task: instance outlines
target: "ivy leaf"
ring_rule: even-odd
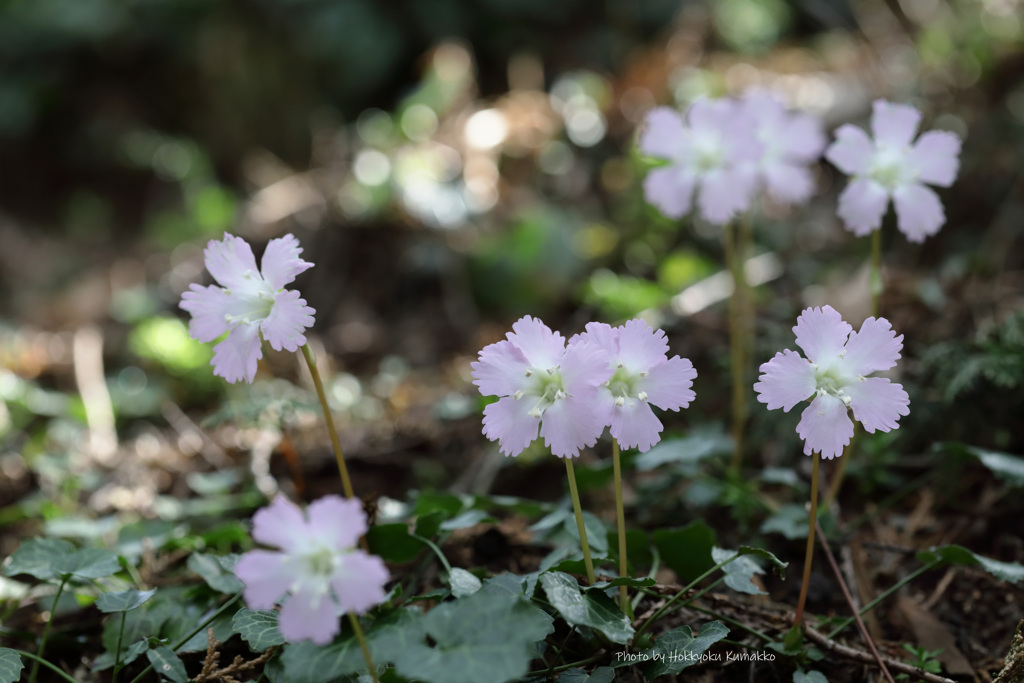
[[[10,649],[4,648],[0,648],[0,683],[14,683],[20,679],[20,675],[24,665],[18,653]]]
[[[470,572],[464,569],[456,567],[452,569],[449,575],[449,582],[452,594],[455,598],[461,598],[466,597],[475,593],[482,587],[482,583],[480,579]]]
[[[690,627],[685,625],[661,635],[655,642],[652,652],[652,662],[644,668],[644,675],[650,680],[666,675],[677,675],[683,670],[700,661],[700,656],[716,642],[726,637],[730,631],[719,621],[713,621],[701,626],[697,636],[693,636]]]
[[[120,592],[109,592],[101,594],[97,599],[95,604],[100,611],[105,613],[120,612],[125,612],[136,608],[142,605],[152,597],[156,591],[156,588],[148,591],[139,591],[131,590]]]
[[[187,683],[188,677],[184,665],[180,658],[168,646],[161,646],[147,651],[147,657],[156,672],[176,683]]]
[[[431,683],[503,683],[521,678],[527,673],[531,659],[535,656],[537,641],[543,640],[553,629],[551,616],[517,596],[479,592],[471,596],[437,606],[422,618],[425,634],[436,643],[432,648],[422,641],[410,643],[395,653],[394,664],[399,675]]]
[[[711,556],[711,550],[715,543],[715,532],[702,520],[698,519],[683,527],[674,529],[657,529],[652,534],[652,541],[666,564],[675,571],[682,582],[690,582],[714,566]]]
[[[589,676],[583,668],[576,668],[570,669],[562,673],[558,678],[556,683],[612,683],[614,676],[614,670],[609,667],[597,667]]]
[[[788,504],[782,506],[762,523],[760,529],[761,533],[779,533],[788,539],[793,540],[806,537],[808,532],[808,513],[803,505]]]
[[[798,670],[794,672],[792,680],[793,683],[828,683],[828,680],[825,675],[818,671],[814,670],[806,671]]]
[[[612,642],[626,644],[631,640],[634,630],[629,620],[603,592],[595,591],[582,594],[575,577],[559,572],[549,572],[541,575],[540,582],[550,602],[569,625],[586,626],[596,629]]]
[[[187,566],[204,580],[210,588],[218,592],[231,594],[243,590],[244,584],[233,574],[233,567],[239,555],[229,555],[221,557],[199,553],[192,553],[188,559]]]
[[[584,588],[585,592],[597,589],[602,590],[611,587],[625,586],[634,588],[641,587],[648,587],[656,584],[656,580],[651,577],[638,578],[628,577],[618,577],[611,579],[597,582],[588,587]]]
[[[282,645],[285,641],[278,628],[278,612],[262,610],[255,611],[243,608],[236,613],[232,620],[233,632],[239,634],[249,645],[254,652],[262,652],[273,646]]]
[[[73,577],[83,579],[96,579],[109,576],[121,570],[117,555],[110,551],[98,548],[86,548],[72,552],[59,560],[54,567],[57,574],[62,577]]]
[[[979,566],[992,575],[1001,580],[1015,584],[1024,580],[1024,566],[1018,563],[999,561],[979,555],[959,545],[948,545],[939,547],[935,547],[917,554],[917,559],[924,563],[940,561],[944,564],[971,565]]]
[[[15,576],[21,574],[27,574],[41,580],[53,579],[58,575],[56,568],[59,562],[68,555],[74,552],[74,547],[71,543],[59,539],[45,538],[36,538],[20,544],[11,556],[8,564],[4,567],[3,572],[5,576]]]
[[[483,522],[497,522],[497,519],[483,510],[475,509],[471,509],[441,523],[440,529],[446,531],[450,531],[470,527]]]
[[[722,569],[726,585],[739,592],[755,595],[767,595],[768,593],[760,589],[752,580],[755,574],[765,574],[764,570],[750,558],[742,555],[735,551],[714,547],[712,551],[712,557],[715,563],[719,564],[735,557],[729,564],[724,565]]]

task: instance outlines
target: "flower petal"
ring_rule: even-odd
[[[366,516],[360,499],[344,499],[337,495],[327,495],[311,503],[307,508],[308,528],[310,536],[320,539],[326,546],[336,550],[343,550],[355,547],[360,537],[368,531]]]
[[[384,562],[379,557],[357,550],[343,556],[330,582],[342,611],[361,614],[384,601],[387,595],[384,588],[390,577]]]
[[[865,178],[852,180],[840,195],[837,213],[844,223],[846,228],[858,236],[864,236],[876,229],[880,228],[889,202],[889,195],[885,188],[876,181]]]
[[[544,412],[540,430],[540,434],[553,454],[559,457],[575,457],[583,447],[593,447],[609,421],[606,402],[601,401],[597,387],[577,391],[575,395],[556,401]]]
[[[914,107],[909,105],[897,104],[882,100],[876,100],[873,104],[873,111],[871,119],[871,126],[876,143],[895,149],[902,149],[909,146],[915,136],[921,117],[920,112]]]
[[[936,193],[926,186],[918,184],[912,184],[895,189],[893,196],[897,218],[897,227],[912,242],[923,242],[926,237],[936,234],[945,222],[946,218],[942,204]]]
[[[807,113],[799,112],[789,113],[782,123],[778,138],[774,143],[781,150],[783,158],[809,163],[816,161],[821,155],[826,144],[826,140],[820,119]]]
[[[567,349],[560,362],[561,368],[562,384],[567,394],[571,397],[581,392],[600,385],[607,381],[612,374],[614,361],[612,357],[598,344],[584,340],[579,340]]]
[[[610,419],[610,433],[618,442],[622,449],[637,448],[641,452],[647,452],[654,445],[659,442],[663,426],[647,402],[635,399],[627,399],[622,406],[614,406]]]
[[[262,258],[262,276],[270,285],[272,289],[278,290],[294,280],[297,275],[312,267],[315,264],[302,260],[299,256],[303,250],[299,245],[298,240],[290,233],[281,238],[276,238],[269,241]]]
[[[959,156],[961,148],[961,140],[956,134],[946,131],[930,131],[923,134],[914,145],[909,156],[909,162],[917,170],[919,182],[948,188],[955,180],[959,169]]]
[[[851,400],[850,404],[855,418],[861,422],[867,432],[872,433],[878,430],[885,432],[898,428],[898,418],[909,414],[909,397],[900,384],[891,383],[889,379],[872,377],[843,388]]]
[[[843,349],[852,330],[852,326],[845,322],[837,311],[829,305],[819,308],[808,308],[801,313],[793,330],[796,336],[796,343],[804,352],[807,359],[816,364],[827,364],[837,357]]]
[[[195,284],[190,284],[190,290],[183,293],[179,307],[191,314],[191,319],[189,325],[189,335],[194,339],[202,343],[211,342],[230,330],[225,316],[231,314],[233,305],[237,303],[237,299],[232,298],[223,288],[213,285],[205,287]]]
[[[815,188],[813,177],[809,170],[804,166],[792,163],[782,162],[777,162],[764,167],[761,173],[768,191],[772,198],[780,203],[793,204],[803,204],[813,195]]]
[[[716,225],[724,225],[737,213],[745,210],[749,205],[753,188],[751,181],[753,174],[746,174],[735,171],[715,170],[707,173],[701,179],[697,199],[697,203],[703,218]]]
[[[690,402],[695,399],[695,393],[691,388],[697,373],[692,364],[688,359],[675,356],[669,360],[652,366],[648,372],[648,376],[638,383],[638,389],[647,393],[647,401],[652,404],[662,409],[675,411],[681,408],[688,408]]]
[[[774,358],[760,366],[761,375],[758,382],[753,385],[758,401],[766,404],[769,410],[781,408],[787,413],[798,403],[811,397],[816,389],[816,381],[814,369],[811,363],[796,352],[787,349],[776,354]]]
[[[254,540],[262,544],[281,548],[285,550],[291,550],[299,540],[298,536],[302,535],[306,528],[306,519],[301,509],[282,495],[278,495],[270,504],[256,512],[252,520],[252,536]]]
[[[326,595],[301,587],[283,605],[278,617],[278,628],[287,641],[294,642],[309,640],[318,645],[327,645],[339,631],[338,612],[335,602]]]
[[[845,124],[835,131],[835,141],[825,150],[825,158],[840,170],[848,175],[855,176],[868,174],[875,150],[874,144],[864,130],[853,125]]]
[[[482,395],[510,396],[518,390],[523,389],[527,383],[526,371],[531,367],[521,351],[509,341],[501,341],[484,347],[480,352],[479,360],[471,363],[473,383],[478,386]]]
[[[249,609],[271,609],[280,598],[288,591],[293,579],[292,572],[283,553],[260,550],[254,550],[243,554],[234,565],[233,571],[236,577],[244,583],[244,598]]]
[[[664,331],[660,329],[654,331],[643,319],[632,319],[621,325],[618,341],[618,347],[617,360],[622,363],[625,369],[632,374],[648,371],[652,367],[666,361],[669,345]]]
[[[848,415],[846,405],[838,398],[829,394],[819,394],[803,412],[797,427],[797,433],[805,442],[804,454],[809,455],[818,450],[824,459],[831,459],[841,456],[846,445],[850,442],[854,432],[853,424]]]
[[[206,267],[219,284],[228,289],[247,289],[253,278],[259,277],[259,271],[250,245],[244,239],[225,233],[222,241],[211,240],[204,251],[204,258]]]
[[[682,218],[689,212],[692,206],[693,191],[696,184],[696,176],[681,165],[652,169],[647,175],[643,182],[644,197],[646,201],[661,211],[666,217],[674,219]]]
[[[512,331],[506,334],[507,340],[513,344],[523,355],[531,367],[539,369],[546,369],[553,368],[560,363],[565,350],[565,339],[558,333],[553,331],[540,320],[529,316],[524,316],[513,325]]]
[[[238,324],[230,330],[229,336],[214,347],[214,355],[210,364],[214,366],[214,375],[220,376],[230,383],[234,383],[243,380],[251,384],[256,374],[258,362],[262,357],[261,343],[258,326],[249,324]]]
[[[844,366],[854,375],[865,376],[873,372],[887,370],[895,366],[903,346],[903,334],[897,337],[888,320],[869,317],[863,322],[860,332],[852,332],[845,347]]]
[[[265,338],[275,350],[296,351],[307,342],[303,332],[314,324],[314,309],[306,305],[306,301],[300,297],[300,292],[293,290],[283,290],[276,293],[270,313],[260,325]]]
[[[621,332],[621,327],[613,327],[605,323],[595,322],[588,322],[584,333],[573,336],[569,341],[570,347],[579,342],[589,342],[597,345],[612,359],[617,359],[619,351],[619,336]]]
[[[492,441],[498,441],[501,452],[508,456],[516,456],[537,438],[540,419],[529,414],[533,407],[532,402],[528,399],[517,400],[511,397],[505,397],[496,402],[485,407],[483,421],[483,434]]]
[[[686,155],[689,146],[687,139],[688,135],[681,115],[673,109],[668,107],[658,107],[648,112],[645,118],[645,125],[638,142],[639,149],[645,155],[664,159],[675,160],[679,159]]]

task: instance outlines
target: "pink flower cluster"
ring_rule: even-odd
[[[244,598],[250,609],[272,609],[277,602],[283,602],[278,619],[278,629],[289,642],[308,640],[321,645],[329,643],[339,631],[339,613],[351,612],[360,614],[385,600],[384,586],[389,579],[389,574],[382,560],[355,547],[359,539],[367,530],[367,521],[360,500],[330,495],[311,503],[305,513],[281,495],[253,516],[252,538],[265,545],[277,547],[278,551],[254,550],[243,554],[234,567],[235,574],[244,584]]]
[[[658,107],[649,113],[639,140],[639,148],[645,155],[667,161],[666,165],[653,169],[644,180],[645,198],[669,218],[681,218],[690,212],[695,194],[700,215],[712,224],[726,224],[734,215],[746,211],[756,193],[762,188],[777,201],[785,203],[803,203],[809,199],[815,187],[808,166],[816,161],[826,143],[819,121],[806,114],[788,112],[780,102],[767,93],[755,92],[740,100],[698,100],[682,115],[669,107]]]
[[[507,339],[485,347],[472,365],[474,382],[483,394],[501,397],[484,409],[483,432],[505,455],[516,456],[540,435],[556,457],[575,457],[582,448],[593,446],[607,425],[622,447],[646,451],[659,441],[663,427],[650,405],[673,411],[687,407],[696,396],[690,387],[697,374],[689,360],[678,357],[668,358],[668,343],[663,331],[651,329],[643,320],[632,320],[617,328],[601,323],[588,323],[585,332],[567,341],[540,321],[527,315],[515,323]]]

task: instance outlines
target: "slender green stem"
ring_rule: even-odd
[[[208,617],[200,622],[201,623],[171,647],[172,651],[176,652],[197,634],[204,630],[215,620],[243,596],[240,591],[222,605]],[[138,683],[153,669],[152,665],[149,665],[133,679],[130,683]]]
[[[334,422],[331,413],[321,378],[317,368],[317,361],[314,353],[307,343],[302,348],[302,352],[310,371],[324,416],[325,423],[329,433],[345,495],[349,498],[354,498],[355,496]]]
[[[589,664],[600,660],[607,655],[603,652],[585,659],[549,668],[536,673],[538,677],[543,678],[548,677],[556,673],[570,669],[583,667]]]
[[[798,602],[794,619],[793,625],[797,626],[801,623],[808,590],[814,549],[814,545],[817,516],[819,470],[820,453],[815,451],[813,455],[811,496],[810,501],[810,512],[808,536],[803,575]]]
[[[636,635],[639,635],[660,618],[671,608],[674,603],[683,597],[692,589],[703,580],[717,571],[740,557],[739,553],[714,566],[696,578],[678,592],[660,608],[637,630]],[[714,584],[698,594],[686,600],[688,602],[702,594],[715,585]]]
[[[34,659],[29,679],[29,683],[35,683],[40,663],[43,659],[44,651],[52,626],[55,616],[59,600],[63,592],[70,575],[62,578],[54,598],[47,622],[45,626],[37,652],[37,658]]]
[[[348,614],[349,620],[360,646],[367,668],[368,672],[374,683],[378,683],[377,670],[374,664],[363,632],[359,623],[358,619],[354,613],[350,612]]]
[[[571,458],[567,456],[562,459],[565,461],[570,492],[574,508],[574,512],[581,544],[582,551],[589,585],[593,585],[596,581],[591,555],[581,508],[580,500],[579,496]]]
[[[742,319],[746,292],[746,280],[744,270],[745,257],[742,247],[737,244],[737,228],[730,223],[723,229],[725,258],[733,279],[733,291],[729,301],[730,349],[732,384],[732,423],[731,434],[733,442],[733,451],[730,468],[734,473],[738,473],[742,463],[743,441],[746,401],[746,386],[744,368],[744,346],[745,342],[744,327]]]
[[[620,577],[626,577],[628,572],[626,533],[622,485],[620,449],[617,439],[612,438],[613,469],[618,535],[619,573]],[[619,594],[621,610],[632,620],[633,616],[632,607],[628,597],[628,590],[626,586],[620,586]]]
[[[20,656],[27,659],[33,660],[34,664],[40,664],[45,667],[48,668],[70,683],[80,683],[58,667],[33,653],[17,649],[12,649]]]
[[[126,622],[126,611],[121,611],[121,622],[119,631],[115,661],[112,677],[112,683],[116,683],[119,672],[121,668],[121,658],[123,639]]]
[[[452,568],[440,548],[430,540],[425,537],[410,532],[410,537],[420,541],[429,547],[437,557],[440,562],[448,573],[451,574]]]
[[[872,233],[871,240],[871,246],[872,258],[869,285],[871,297],[871,316],[876,317],[879,315],[880,305],[880,297],[884,289],[884,281],[882,275],[881,238],[881,230],[877,229]]]
[[[922,574],[942,564],[941,559],[924,565],[905,577],[864,606],[859,612],[860,617],[864,615],[884,600]],[[832,640],[840,633],[855,621],[855,617],[849,617],[841,622],[828,634],[828,638]]]

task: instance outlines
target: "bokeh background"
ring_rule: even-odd
[[[69,533],[101,533],[76,519],[124,513],[170,518],[214,505],[251,509],[261,499],[240,483],[254,478],[263,496],[280,486],[307,498],[338,489],[305,371],[294,356],[266,351],[255,385],[229,386],[210,374],[210,347],[190,341],[178,300],[190,282],[205,281],[202,247],[227,231],[246,237],[259,253],[268,239],[293,232],[316,266],[296,282],[318,315],[310,340],[325,358],[330,393],[359,491],[386,502],[424,488],[557,499],[563,484],[539,447],[507,462],[480,433],[481,399],[469,382],[469,362],[523,314],[537,315],[569,337],[592,319],[614,323],[639,314],[669,333],[673,352],[691,358],[700,373],[692,409],[665,418],[669,434],[689,434],[703,455],[721,452],[728,415],[728,333],[720,230],[693,220],[669,221],[642,201],[644,163],[635,150],[636,133],[650,107],[762,88],[822,118],[828,131],[844,122],[865,125],[874,98],[912,103],[924,112],[924,127],[950,129],[965,138],[959,180],[941,194],[949,222],[923,245],[908,244],[888,216],[883,233],[886,285],[881,311],[906,338],[900,376],[913,404],[899,431],[863,441],[864,455],[850,464],[849,504],[867,506],[924,473],[957,462],[932,497],[935,520],[951,514],[976,552],[1021,560],[1021,507],[1009,501],[979,529],[968,521],[987,486],[984,468],[961,452],[934,444],[957,442],[1020,454],[1024,449],[1024,4],[1019,0],[603,0],[4,0],[0,5],[0,511],[0,525],[44,518]],[[806,208],[760,204],[753,220],[758,271],[755,366],[792,343],[791,325],[802,307],[830,303],[857,327],[867,313],[867,243],[842,229],[834,210],[845,179],[824,162],[817,167],[818,193]],[[740,512],[745,492],[707,477],[699,487],[674,478],[638,512],[638,522],[709,507],[741,521],[726,536],[751,528]],[[774,472],[805,467],[792,415],[770,414],[752,403],[749,464]],[[598,461],[589,488],[603,488],[607,470]],[[0,541],[0,557],[16,544],[13,532]]]

